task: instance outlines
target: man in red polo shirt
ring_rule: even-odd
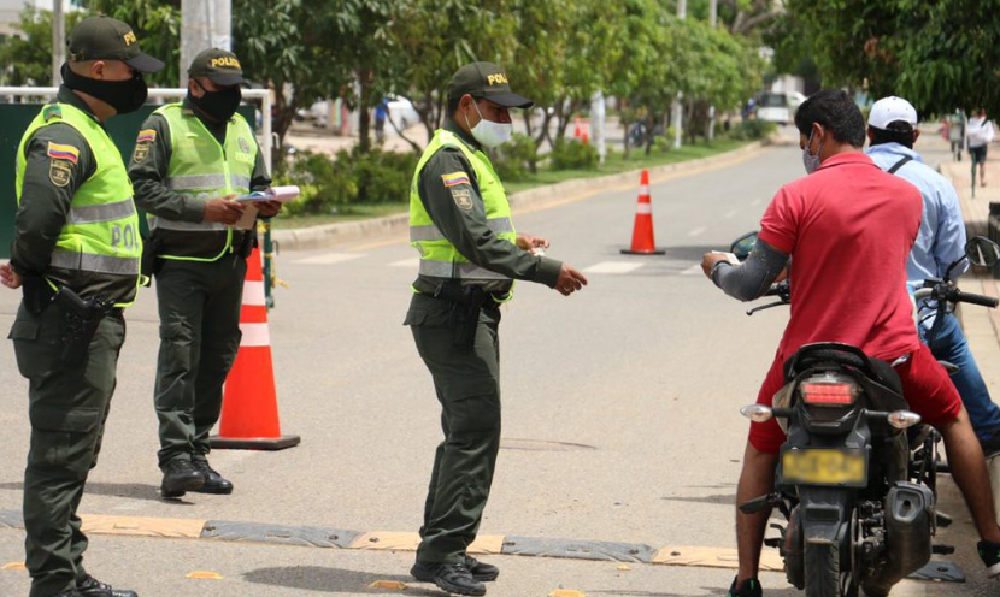
[[[868,356],[894,363],[911,409],[942,433],[955,479],[963,493],[981,538],[979,551],[992,576],[1000,576],[1000,530],[997,526],[985,461],[958,394],[947,375],[917,335],[906,285],[906,261],[919,230],[923,200],[918,190],[904,180],[883,172],[864,154],[865,122],[854,102],[843,91],[825,90],[812,96],[800,106],[795,119],[807,175],[780,188],[762,218],[759,239],[748,260],[739,266],[730,265],[723,254],[705,254],[702,265],[706,275],[729,295],[744,301],[759,298],[782,273],[792,256],[790,278],[793,282],[790,318],[773,363],[760,390],[758,402],[770,406],[772,398],[784,385],[782,366],[802,345],[817,342],[840,342],[860,347]],[[786,437],[774,419],[764,423],[752,423],[737,495],[737,505],[772,491],[779,451]],[[761,589],[757,579],[760,552],[770,511],[747,515],[737,510],[737,536],[740,567],[729,597],[760,597]]]

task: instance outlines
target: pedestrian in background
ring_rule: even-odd
[[[995,133],[993,122],[987,119],[986,110],[981,108],[974,117],[969,119],[966,131],[970,156],[972,163],[972,185],[975,186],[976,175],[975,170],[978,163],[980,170],[980,183],[982,187],[986,187],[985,168],[988,150],[988,144],[994,140]]]

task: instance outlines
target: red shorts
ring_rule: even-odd
[[[904,394],[912,412],[919,414],[923,422],[935,426],[954,421],[959,415],[962,405],[959,394],[944,369],[936,360],[927,346],[921,343],[919,349],[912,353],[909,359],[895,368],[901,380]],[[751,423],[749,441],[757,451],[769,454],[778,454],[786,437],[775,419],[762,423]],[[771,406],[773,396],[784,386],[783,363],[777,358],[772,364],[758,395],[757,403]]]

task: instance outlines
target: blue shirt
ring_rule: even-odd
[[[910,292],[922,286],[924,278],[943,278],[948,266],[965,255],[966,231],[957,193],[949,181],[933,169],[923,163],[922,158],[913,150],[897,143],[888,143],[869,147],[865,152],[883,171],[888,171],[901,159],[908,156],[913,158],[894,173],[917,187],[923,197],[923,215],[918,234],[907,262],[907,279]],[[952,271],[953,277],[961,274],[969,267],[966,261]],[[926,311],[922,309],[921,315],[928,315]],[[928,327],[933,320],[924,322]]]

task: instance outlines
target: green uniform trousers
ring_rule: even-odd
[[[246,273],[246,260],[239,255],[228,254],[216,261],[205,262],[165,260],[155,277],[160,319],[160,345],[155,390],[155,406],[159,422],[160,448],[158,458],[161,469],[172,459],[204,460],[210,451],[208,440],[210,431],[219,419],[223,395],[223,385],[236,357],[241,339],[239,324],[244,280]]]
[[[86,575],[81,562],[89,541],[81,530],[81,520],[77,513],[89,471],[96,465],[116,379],[118,357],[125,337],[125,323],[119,311],[102,320],[90,345],[87,359],[82,365],[71,367],[60,364],[60,332],[62,312],[58,306],[52,304],[39,316],[32,315],[21,305],[10,333],[19,371],[29,382],[29,417],[31,432],[23,495],[23,510],[26,533],[26,564],[32,579],[30,597],[46,597],[75,587]]]
[[[500,313],[498,308],[485,309],[480,317],[474,346],[471,351],[453,346],[453,331],[448,322],[452,304],[432,297],[415,295],[405,322],[410,326],[419,353],[432,375],[438,399],[442,408],[441,420],[444,439],[437,448],[424,513],[424,522],[419,533],[422,540],[417,553],[418,561],[455,563],[463,561],[467,547],[475,541],[491,487],[500,445],[501,419],[499,375],[499,344],[498,329]]]

